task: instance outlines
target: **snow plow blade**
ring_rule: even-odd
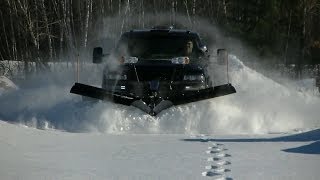
[[[236,93],[236,89],[230,84],[223,84],[225,85],[221,85],[205,89],[194,92],[194,91],[174,96],[170,98],[174,105],[178,105],[185,104],[198,101],[209,99],[213,98],[227,95],[231,94]]]
[[[155,116],[160,113],[160,112],[173,106],[173,103],[171,101],[167,100],[162,100],[156,104],[154,104],[155,106],[153,107],[147,104],[143,101],[140,99],[141,100],[134,101],[131,105],[138,108],[139,109],[153,116]]]
[[[130,106],[130,105],[134,106],[147,113],[154,116],[166,109],[174,105],[179,105],[213,98],[217,97],[231,94],[236,93],[235,89],[231,84],[227,84],[213,87],[214,88],[209,88],[197,91],[186,92],[183,94],[177,94],[175,93],[171,96],[164,99],[159,98],[159,101],[152,103],[148,104],[141,99],[129,95],[125,95],[111,92],[104,89],[83,84],[79,83],[75,83],[73,87],[71,88],[70,93],[72,93],[84,96],[102,100],[110,100],[120,104],[126,105]]]
[[[70,93],[76,94],[92,98],[103,100],[111,100],[117,103],[127,105],[131,105],[134,101],[138,100],[135,97],[124,95],[119,94],[107,91],[107,90],[100,88],[84,84],[79,83],[75,83],[72,88],[71,87]]]

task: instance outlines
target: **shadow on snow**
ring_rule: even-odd
[[[312,142],[311,144],[305,145],[298,147],[287,149],[282,150],[282,151],[292,153],[313,154],[320,154],[320,129],[310,131],[296,134],[285,136],[273,138],[249,138],[245,139],[241,138],[237,139],[236,138],[228,139],[219,139],[213,138],[209,139],[201,138],[196,138],[182,139],[183,141],[192,142],[206,142],[210,141],[219,142]]]

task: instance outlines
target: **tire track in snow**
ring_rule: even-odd
[[[202,137],[200,142],[207,142],[209,145],[205,153],[209,156],[206,161],[207,165],[205,167],[205,171],[204,171],[200,174],[205,177],[209,177],[214,179],[217,180],[232,180],[232,178],[228,177],[227,178],[227,173],[232,171],[227,166],[231,164],[230,160],[231,155],[227,153],[228,149],[227,148],[226,149],[224,144],[217,143],[210,141],[211,138],[206,137]]]

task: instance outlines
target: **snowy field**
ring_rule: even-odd
[[[119,135],[99,133],[69,133],[58,131],[44,131],[25,127],[21,125],[14,125],[1,122],[0,127],[1,162],[0,167],[1,179],[134,179],[215,179],[219,178],[240,179],[319,179],[320,156],[319,143],[320,131],[316,130],[296,135],[245,135],[241,136],[221,135],[192,136],[180,134],[151,135],[139,134],[125,134]]]
[[[95,104],[82,102],[80,97],[68,93],[74,81],[74,72],[49,73],[34,77],[28,82],[16,82],[18,88],[8,79],[1,77],[0,100],[0,166],[0,179],[319,179],[320,153],[320,99],[312,78],[283,86],[247,67],[235,56],[230,56],[230,75],[232,84],[236,87],[237,93],[232,95],[171,108],[162,112],[156,117],[152,117],[135,108],[101,102]],[[80,78],[84,83],[99,84],[101,69],[94,72],[83,72]]]

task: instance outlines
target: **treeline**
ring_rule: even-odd
[[[214,25],[219,25],[227,35],[234,36],[243,40],[255,48],[260,56],[277,56],[278,61],[285,64],[292,63],[300,64],[311,63],[320,63],[320,0],[1,0],[0,5],[0,60],[13,60],[34,61],[40,66],[46,67],[46,61],[59,61],[70,54],[74,56],[89,49],[107,33],[115,37],[120,35],[122,31],[135,27],[150,27],[151,24],[156,25],[156,21],[150,19],[151,14],[155,17],[159,14],[166,13],[168,22],[174,24],[178,15],[183,15],[189,20],[190,24],[196,24],[198,17],[205,19]]]

